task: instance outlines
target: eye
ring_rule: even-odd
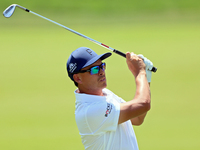
[[[97,74],[99,71],[99,66],[94,66],[96,67],[92,67],[91,70],[91,74],[94,75],[92,74]]]

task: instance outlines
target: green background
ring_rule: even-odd
[[[200,44],[200,1],[196,0],[166,0],[162,1],[154,0],[144,0],[140,1],[132,0],[99,1],[89,0],[84,1],[78,0],[70,1],[52,0],[46,1],[36,0],[32,1],[16,0],[4,0],[0,2],[0,10],[1,12],[11,4],[16,3],[44,16],[49,18],[105,44],[122,51],[123,52],[132,51],[138,54],[142,54],[150,59],[158,69],[157,73],[153,73],[151,86],[152,98],[152,106],[142,126],[134,127],[138,141],[140,150],[200,150],[200,131],[199,86],[200,82],[199,78],[200,74],[199,64]],[[7,19],[0,15],[0,150],[80,150],[84,149],[74,118],[75,102],[74,91],[76,88],[68,77],[65,69],[65,65],[68,57],[72,51],[81,46],[90,47],[99,54],[109,51],[108,50],[42,19],[30,14],[24,12],[17,8],[13,16]],[[106,60],[107,66],[106,74],[107,76],[108,88],[128,102],[134,97],[135,90],[134,79],[127,67],[125,59],[120,56],[113,54],[110,58]]]

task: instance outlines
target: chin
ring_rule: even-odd
[[[107,83],[104,83],[103,86],[103,88],[106,88],[107,87]]]
[[[107,83],[105,79],[104,81],[100,82],[99,86],[102,90],[103,89],[107,87]]]

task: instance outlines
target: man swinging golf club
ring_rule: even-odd
[[[68,75],[78,88],[75,92],[76,100],[76,112],[75,110],[76,121],[85,149],[90,150],[137,150],[138,146],[132,125],[138,125],[142,124],[147,112],[150,108],[150,99],[151,101],[149,85],[151,81],[151,71],[156,72],[157,68],[153,66],[152,62],[150,61],[142,55],[137,55],[128,52],[125,54],[102,43],[88,37],[78,32],[47,18],[17,4],[13,4],[4,10],[3,14],[6,18],[10,18],[13,14],[16,7],[40,17],[64,28],[65,29],[106,48],[121,56],[126,57],[126,61],[129,69],[131,71],[135,78],[136,87],[135,96],[132,100],[127,102],[117,96],[106,88],[107,87],[105,72],[106,64],[101,61],[105,59],[111,55],[111,53],[106,53],[98,56],[93,50],[83,47],[79,48],[73,52],[68,59],[67,66]]]
[[[67,67],[68,75],[78,88],[79,89],[75,90],[76,104],[75,116],[77,125],[82,139],[82,142],[86,150],[138,150],[138,146],[135,134],[132,125],[141,125],[143,122],[147,112],[150,110],[150,104],[151,98],[149,85],[151,81],[151,71],[149,71],[153,66],[152,62],[146,58],[142,55],[137,55],[133,53],[127,52],[126,55],[126,61],[129,69],[135,78],[136,88],[135,92],[135,96],[131,93],[129,93],[135,97],[133,99],[127,102],[122,99],[106,88],[107,84],[105,74],[106,64],[102,61],[112,55],[111,53],[107,53],[99,55],[89,48],[85,47],[80,47],[71,53],[68,59],[67,63]]]

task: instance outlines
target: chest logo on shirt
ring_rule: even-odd
[[[107,116],[111,113],[112,107],[112,105],[108,103],[107,104],[107,109],[105,113],[105,117],[109,117]]]

